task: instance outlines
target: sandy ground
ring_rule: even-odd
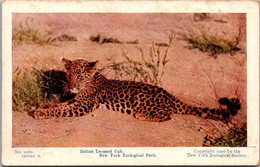
[[[40,69],[55,70],[64,70],[61,60],[64,57],[70,59],[83,58],[89,60],[100,60],[100,68],[106,67],[108,63],[122,61],[122,51],[127,52],[128,56],[137,60],[141,58],[139,47],[148,55],[152,41],[168,43],[168,36],[172,30],[176,34],[168,53],[168,63],[165,69],[165,74],[162,78],[161,87],[187,103],[212,107],[219,107],[217,101],[218,97],[239,96],[242,104],[242,108],[232,121],[239,126],[246,122],[246,69],[245,36],[239,46],[243,49],[234,56],[226,55],[220,55],[215,59],[196,49],[188,49],[189,44],[185,41],[181,40],[178,34],[188,27],[192,27],[199,30],[203,27],[210,32],[232,38],[236,34],[236,30],[239,25],[239,15],[235,14],[229,15],[220,14],[216,15],[211,14],[209,19],[195,22],[192,14],[80,14],[74,15],[62,14],[13,14],[13,27],[16,27],[28,17],[32,17],[34,21],[34,26],[42,30],[48,30],[55,36],[65,33],[77,37],[78,42],[57,42],[53,45],[19,45],[13,47],[13,71],[18,67],[29,69],[36,67]],[[126,115],[104,109],[97,109],[94,113],[78,118],[67,118],[44,120],[35,120],[25,112],[13,111],[13,147],[137,147],[152,146],[156,147],[181,146],[202,146],[203,139],[206,134],[216,137],[228,130],[228,126],[218,121],[206,120],[194,116],[184,115],[175,115],[172,120],[160,123],[156,123],[141,121]],[[119,39],[124,42],[139,39],[139,44],[102,44],[94,43],[89,40],[90,36],[99,34]],[[115,77],[113,72],[103,72],[109,78]],[[163,53],[165,48],[160,48]]]

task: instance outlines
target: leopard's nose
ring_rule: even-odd
[[[68,83],[68,88],[69,90],[75,88],[76,86],[76,81],[74,80],[70,80]]]

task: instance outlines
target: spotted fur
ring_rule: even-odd
[[[100,104],[104,104],[109,109],[128,114],[140,120],[159,122],[170,120],[174,114],[188,114],[198,116],[207,119],[219,120],[224,122],[228,122],[231,116],[236,115],[241,106],[238,98],[223,98],[219,99],[219,103],[226,106],[226,108],[215,108],[211,109],[206,107],[197,107],[186,104],[163,89],[163,88],[139,82],[114,80],[107,79],[97,71],[98,61],[94,62],[89,62],[85,60],[79,59],[72,61],[66,59],[62,59],[65,66],[68,83],[68,88],[73,92],[77,93],[74,99],[58,104],[46,109],[37,109],[34,113],[34,118],[39,119],[46,119],[54,117],[74,117],[83,116],[95,110]]]

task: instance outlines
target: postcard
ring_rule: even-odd
[[[78,165],[259,165],[259,4],[255,1],[88,1],[11,1],[3,1],[2,20],[2,165],[69,165],[73,166]]]

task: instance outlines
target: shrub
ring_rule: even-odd
[[[24,112],[22,111],[29,111],[36,107],[43,107],[42,104],[47,102],[45,97],[41,90],[43,85],[40,78],[38,74],[34,72],[28,72],[24,70],[18,69],[13,73],[12,84],[12,102],[13,110]]]
[[[75,96],[64,92],[64,86],[66,81],[65,78],[65,73],[60,71],[43,71],[37,70],[29,71],[18,69],[13,73],[12,84],[12,102],[13,110],[17,111],[26,112],[39,108],[46,107],[53,103],[61,101],[65,101]]]
[[[169,41],[167,45],[166,49],[163,55],[161,53],[161,47],[159,46],[156,48],[154,43],[152,43],[152,46],[149,51],[149,57],[144,55],[143,50],[144,49],[140,48],[139,49],[141,53],[141,60],[143,61],[137,61],[132,59],[128,56],[126,52],[123,51],[122,55],[125,60],[121,62],[115,62],[110,65],[111,68],[115,71],[116,77],[116,78],[124,76],[128,77],[131,80],[136,81],[140,81],[144,83],[149,83],[154,85],[158,85],[161,84],[161,79],[164,74],[164,69],[168,61],[167,59],[168,49],[169,49],[172,42],[173,37],[173,33],[172,32],[169,36]]]
[[[112,37],[108,38],[104,37],[104,38],[99,35],[99,34],[96,36],[91,36],[90,39],[92,42],[96,42],[101,44],[108,43],[115,43],[122,44],[122,42],[115,38],[110,38]]]
[[[237,27],[234,27],[235,35],[231,37],[227,37],[227,35],[223,30],[223,35],[219,34],[213,34],[209,31],[211,27],[210,26],[208,30],[205,28],[206,24],[203,25],[198,27],[197,23],[188,27],[181,26],[180,28],[182,29],[179,34],[181,38],[187,41],[191,44],[191,48],[198,48],[200,51],[209,53],[209,56],[214,56],[212,57],[217,58],[218,55],[223,54],[234,56],[236,52],[241,50],[242,48],[245,52],[245,50],[243,42],[245,42],[246,36],[246,18],[244,14],[238,14],[237,16],[241,15],[238,17],[234,16],[238,19],[238,23]],[[206,14],[200,13],[202,14],[194,14],[197,16],[210,19]]]
[[[192,48],[197,48],[203,52],[209,52],[210,54],[210,56],[217,57],[217,55],[224,53],[224,54],[229,53],[232,57],[235,53],[235,52],[240,50],[240,48],[238,48],[239,40],[239,38],[236,38],[232,40],[230,39],[225,39],[221,37],[210,35],[206,34],[208,33],[204,33],[201,35],[197,35],[191,32],[190,33],[182,34],[182,37],[189,42],[192,46]]]
[[[39,44],[41,45],[50,43],[51,39],[51,37],[49,37],[50,33],[51,32],[40,32],[38,28],[35,28],[29,24],[33,23],[33,19],[31,18],[27,18],[25,22],[25,25],[21,23],[20,22],[20,26],[18,28],[14,28],[12,32],[12,38],[13,42],[17,42],[19,44],[23,43],[30,44],[34,43]]]
[[[50,40],[50,42],[59,41],[77,41],[77,38],[76,37],[65,34],[63,34],[61,35],[56,37]]]
[[[139,44],[139,41],[137,40],[133,40],[135,41],[131,41],[125,42],[128,44]]]
[[[247,129],[245,124],[242,128],[233,128],[231,129],[225,134],[219,138],[218,138],[214,141],[216,142],[212,144],[212,146],[225,147],[246,147],[247,145]]]
[[[165,43],[155,43],[156,46],[165,47],[167,47],[169,45]]]

